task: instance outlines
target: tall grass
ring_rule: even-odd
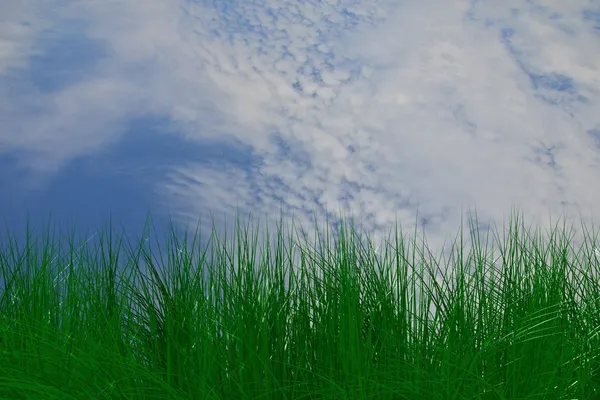
[[[300,241],[289,235],[286,243],[280,230],[273,250],[268,242],[257,256],[256,237],[239,228],[230,243],[213,236],[206,247],[199,246],[198,233],[180,240],[173,234],[165,251],[153,251],[141,240],[134,247],[124,235],[115,237],[111,231],[99,234],[96,247],[71,243],[65,255],[54,237],[45,233],[40,240],[29,233],[23,245],[10,238],[0,245],[0,272],[3,284],[0,300],[0,399],[412,399],[600,399],[600,289],[594,268],[598,268],[597,240],[587,235],[584,245],[576,252],[567,236],[556,227],[547,238],[529,232],[516,216],[503,236],[494,235],[500,253],[494,261],[479,237],[472,234],[473,247],[465,255],[462,230],[449,262],[443,268],[424,243],[419,247],[415,235],[411,245],[397,230],[381,253],[345,224],[331,237]]]

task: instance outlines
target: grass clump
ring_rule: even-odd
[[[212,236],[207,247],[200,246],[197,232],[191,241],[172,236],[165,251],[153,251],[142,241],[133,247],[124,235],[99,234],[97,247],[75,245],[73,239],[65,255],[52,235],[44,233],[40,251],[38,238],[29,233],[22,247],[10,237],[0,248],[0,399],[141,399],[457,399],[600,399],[600,292],[596,272],[598,261],[596,240],[587,240],[577,253],[568,237],[556,229],[546,238],[531,234],[516,217],[502,238],[496,233],[499,255],[494,259],[477,235],[472,235],[473,248],[465,255],[462,228],[459,242],[443,269],[424,243],[419,247],[415,235],[410,246],[397,231],[382,255],[344,223],[333,238],[297,241],[291,236],[285,241],[279,229],[274,251],[268,240],[257,260],[256,238],[239,228],[232,246]]]

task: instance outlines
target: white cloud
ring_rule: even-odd
[[[492,2],[354,2],[334,1],[315,3],[297,1],[245,2],[234,10],[221,11],[200,3],[147,0],[143,7],[134,1],[86,2],[64,6],[62,17],[83,18],[88,24],[84,34],[107,44],[112,54],[101,61],[102,73],[50,95],[39,96],[34,89],[11,104],[4,90],[0,111],[17,136],[0,135],[0,149],[7,151],[34,151],[36,155],[22,162],[41,171],[41,163],[60,164],[102,148],[125,134],[119,125],[130,115],[156,114],[170,117],[175,131],[192,141],[220,138],[235,139],[250,147],[262,161],[246,170],[184,163],[163,182],[156,182],[170,208],[183,218],[220,210],[231,213],[236,204],[260,214],[273,214],[281,200],[288,211],[294,210],[302,225],[311,227],[311,211],[347,209],[364,218],[367,231],[380,237],[388,231],[396,213],[408,232],[412,231],[416,209],[429,220],[427,239],[436,246],[458,231],[462,211],[475,207],[483,221],[506,219],[512,205],[518,206],[530,220],[548,224],[548,213],[582,213],[586,218],[599,211],[600,185],[599,150],[588,131],[600,128],[598,109],[600,82],[600,40],[591,23],[581,16],[588,1],[544,2],[544,7],[518,1]],[[561,79],[559,73],[572,79],[571,91],[555,90]],[[286,154],[270,136],[275,132],[291,146]],[[0,32],[0,37],[23,50],[25,45]],[[32,120],[27,116],[32,106],[44,110]]]

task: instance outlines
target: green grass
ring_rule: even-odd
[[[311,242],[278,232],[277,241],[257,249],[257,235],[240,227],[230,241],[212,236],[207,246],[200,246],[197,234],[179,241],[174,233],[164,251],[154,251],[142,240],[133,246],[124,235],[116,236],[110,231],[78,246],[71,237],[69,251],[60,252],[60,240],[46,232],[39,238],[31,234],[21,245],[11,236],[0,244],[0,274],[3,284],[0,300],[0,399],[236,399],[552,399],[600,399],[600,288],[596,273],[600,256],[595,253],[597,240],[586,233],[585,243],[576,251],[568,234],[555,228],[545,236],[530,231],[516,216],[502,235],[495,233],[496,255],[471,228],[472,247],[465,253],[462,228],[452,250],[452,262],[441,263],[414,234],[411,243],[397,231],[387,239],[388,247],[378,252],[344,222],[336,233]]]

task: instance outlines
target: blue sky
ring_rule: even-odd
[[[37,223],[51,211],[58,222],[75,222],[84,230],[92,230],[111,216],[132,231],[142,226],[147,210],[158,220],[170,214],[179,225],[202,218],[201,230],[210,232],[210,211],[218,228],[231,221],[237,211],[277,220],[280,210],[310,233],[315,213],[319,221],[336,218],[340,209],[362,222],[363,229],[377,241],[391,230],[396,216],[405,232],[411,232],[418,222],[433,249],[454,237],[470,210],[476,210],[482,225],[507,222],[512,207],[517,207],[530,223],[547,226],[565,213],[576,221],[594,222],[600,210],[600,4],[597,0],[372,1],[204,1],[158,0],[68,1],[12,0],[0,2],[0,211],[14,232],[23,229],[26,213]]]

